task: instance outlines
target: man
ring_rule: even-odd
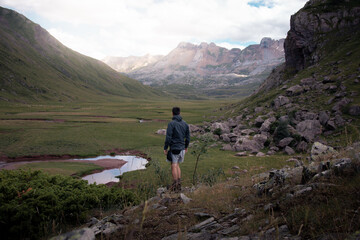
[[[172,191],[181,191],[181,171],[179,165],[181,163],[184,161],[184,157],[190,142],[190,138],[189,127],[187,123],[183,121],[180,115],[180,107],[173,107],[172,112],[173,116],[172,121],[168,125],[167,129],[165,142],[164,147],[164,154],[168,156],[168,147],[170,147],[169,153],[170,159],[166,160],[171,162],[171,168],[173,180],[173,183],[170,189]]]

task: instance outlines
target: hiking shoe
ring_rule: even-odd
[[[170,186],[169,191],[176,191],[177,189],[177,181],[173,181],[172,185]]]
[[[178,179],[176,182],[176,192],[181,192],[181,179]]]

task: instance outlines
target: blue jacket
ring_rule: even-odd
[[[164,146],[164,150],[168,150],[169,145],[171,150],[183,150],[188,147],[188,146],[190,142],[190,135],[189,128],[188,124],[184,121],[183,121],[181,116],[180,115],[177,115],[173,116],[172,120],[168,125],[167,129],[165,142]]]

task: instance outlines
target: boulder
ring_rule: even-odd
[[[317,79],[311,78],[305,78],[300,80],[300,85],[303,86],[311,86],[315,84],[316,80]]]
[[[235,156],[244,157],[242,156],[247,156],[247,154],[244,150],[243,152],[239,152],[235,154]]]
[[[254,110],[255,114],[256,113],[262,112],[264,108],[262,107],[256,107]]]
[[[221,133],[223,134],[226,133],[230,133],[230,129],[227,123],[217,122],[216,122],[212,124],[210,128],[213,133],[216,129],[221,129]]]
[[[264,147],[256,141],[247,138],[243,138],[234,145],[235,152],[236,151],[243,151],[258,152]]]
[[[345,121],[340,115],[336,115],[334,120],[336,125],[337,126],[341,127],[345,125],[346,122]]]
[[[286,94],[289,96],[295,96],[299,95],[304,92],[304,88],[303,87],[299,85],[296,85],[291,87],[287,89],[286,90]]]
[[[326,125],[330,118],[328,114],[324,111],[321,111],[319,114],[319,119],[320,123],[322,126],[326,126]]]
[[[259,128],[260,126],[261,128],[261,124],[262,125],[264,121],[261,116],[258,116],[254,121],[254,126]]]
[[[322,128],[320,123],[319,120],[305,120],[297,124],[296,129],[299,134],[306,139],[307,142],[309,142],[313,141],[316,137],[322,133]]]
[[[229,138],[228,134],[222,134],[221,136],[220,134],[220,139],[221,139],[225,142],[229,143],[230,142],[230,138]]]
[[[258,146],[264,147],[265,142],[269,139],[268,138],[266,135],[262,134],[257,134],[253,136],[253,140],[254,140],[260,145]]]
[[[310,155],[312,160],[316,160],[320,157],[327,154],[334,153],[336,152],[333,147],[327,146],[319,142],[315,142],[312,146],[311,150],[311,154]]]
[[[270,131],[270,127],[271,123],[275,122],[276,120],[276,118],[275,117],[271,117],[271,118],[266,119],[262,125],[261,124],[260,131],[263,132],[268,132]]]
[[[189,129],[191,133],[201,132],[201,128],[198,127],[198,126],[191,124],[189,124]]]
[[[240,131],[241,135],[249,135],[254,133],[255,132],[251,129],[245,129]]]
[[[288,155],[294,155],[295,153],[295,152],[291,147],[287,146],[286,146],[284,150]]]
[[[264,153],[260,152],[259,151],[256,155],[256,157],[262,157],[266,156]]]
[[[346,98],[341,99],[339,102],[335,103],[332,109],[333,112],[339,112],[346,106],[351,102],[351,100],[345,97]]]
[[[156,131],[156,134],[161,135],[166,135],[166,129],[160,129]]]
[[[303,171],[303,167],[301,166],[293,168],[286,170],[286,174],[285,183],[296,185],[301,184]]]
[[[305,141],[301,141],[296,147],[296,151],[301,152],[305,152],[303,153],[307,152],[308,145]]]
[[[239,136],[233,133],[229,133],[231,134],[228,134],[229,139],[230,137],[230,142],[236,142],[236,141],[238,137]]]
[[[294,139],[291,137],[287,137],[279,141],[278,145],[277,146],[281,148],[283,148],[289,145],[290,145],[290,144]]]
[[[224,144],[222,148],[221,149],[221,150],[228,151],[232,151],[233,149],[231,145],[229,144]]]
[[[349,109],[349,114],[353,116],[360,116],[360,106],[358,105],[353,105],[355,106],[351,106]]]
[[[280,95],[281,96],[276,97],[274,100],[274,106],[276,109],[280,108],[280,107],[290,103],[290,101],[288,97]]]

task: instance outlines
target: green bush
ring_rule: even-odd
[[[275,131],[274,130],[274,135],[273,137],[274,141],[276,144],[280,142],[279,141],[285,138],[290,136],[290,134],[288,130],[288,122],[286,121],[279,121],[279,123]]]
[[[0,230],[3,236],[7,236],[10,239],[22,239],[26,238],[37,239],[60,231],[60,226],[77,224],[81,223],[86,219],[88,211],[92,209],[107,209],[113,207],[123,208],[127,205],[139,203],[137,196],[130,191],[119,188],[109,188],[104,185],[89,184],[85,181],[66,176],[51,176],[40,171],[8,170],[2,170],[0,173]]]

